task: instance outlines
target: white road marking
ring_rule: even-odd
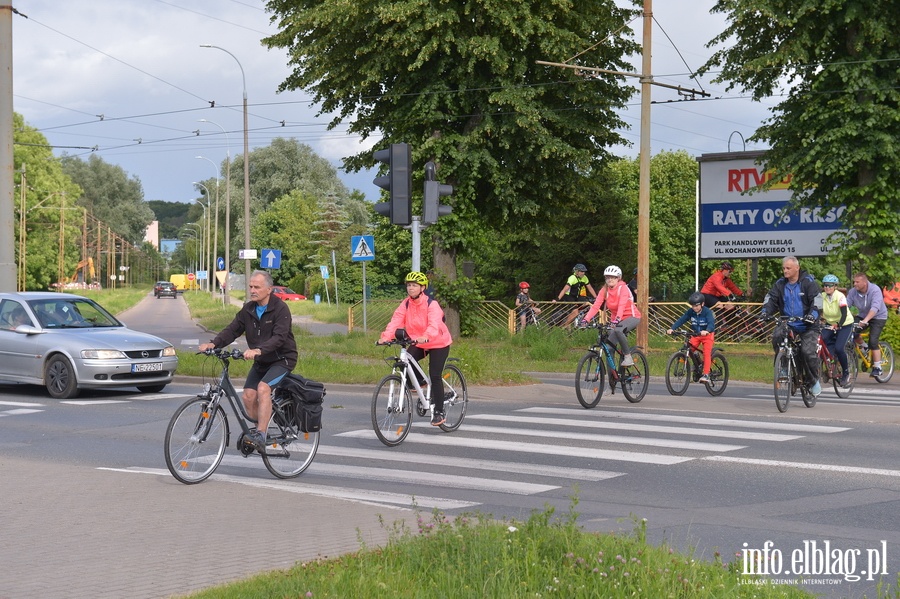
[[[846,427],[841,427],[795,423],[790,423],[719,418],[679,416],[675,415],[640,413],[597,410],[579,410],[567,408],[536,408],[525,408],[520,412],[562,414],[569,415],[579,414],[584,418],[610,418],[628,420],[641,420],[722,426],[730,426],[740,428],[760,428],[786,431],[820,433],[831,433],[842,432],[853,429]]]
[[[261,488],[266,488],[295,493],[328,497],[353,501],[373,505],[382,505],[386,504],[412,507],[414,505],[422,508],[453,509],[470,508],[480,504],[476,502],[465,501],[416,495],[348,489],[338,487],[301,485],[302,479],[295,482],[287,481],[254,479],[222,474],[213,474],[209,480],[234,483]],[[97,469],[118,472],[171,476],[168,470],[144,468],[106,468],[102,467]]]
[[[25,415],[35,413],[39,413],[45,410],[31,409],[22,408],[20,409],[7,410],[0,413],[0,417],[6,416]]]
[[[857,466],[848,466],[794,462],[785,461],[747,458],[742,458],[730,456],[707,456],[700,459],[709,461],[739,463],[744,464],[783,468],[790,468],[814,470],[837,472],[844,472],[856,474],[868,474],[884,476],[900,477],[900,471],[896,470],[879,469]]]
[[[456,458],[444,455],[415,453],[414,456],[393,451],[388,448],[375,451],[368,449],[363,450],[336,446],[326,446],[320,445],[317,451],[316,457],[322,456],[351,457],[384,461],[398,461],[406,463],[413,461],[417,463],[453,468],[459,468],[506,472],[534,476],[549,476],[579,480],[599,481],[624,475],[624,473],[589,469],[559,467],[555,466],[551,469],[540,465],[465,458]]]
[[[542,424],[588,428],[598,428],[672,434],[677,434],[766,441],[784,441],[800,439],[803,435],[788,435],[756,432],[700,428],[690,428],[626,423],[615,421],[586,421],[582,419],[566,418],[568,419],[504,415],[480,414],[467,416],[467,421],[473,419]]]
[[[59,403],[63,404],[83,406],[104,405],[108,404],[129,403],[128,400],[67,400],[65,401],[60,401]]]
[[[456,436],[410,433],[404,442],[484,449],[499,451],[513,451],[519,453],[531,453],[572,457],[669,465],[693,460],[695,458],[678,456],[611,450],[604,450],[586,447],[572,447],[498,440],[476,439]],[[369,429],[352,431],[335,435],[357,438],[375,438],[375,432]]]
[[[24,402],[4,401],[0,401],[0,405],[18,407],[28,408],[39,407],[44,407],[46,404],[38,403]]]
[[[192,395],[168,393],[146,393],[148,394],[136,395],[127,397],[126,400],[137,401],[152,401],[179,398],[186,399]]]

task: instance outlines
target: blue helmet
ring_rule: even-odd
[[[823,277],[822,282],[825,283],[831,283],[835,284],[839,283],[839,281],[838,277],[832,274],[828,274]]]

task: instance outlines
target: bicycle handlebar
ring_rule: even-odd
[[[408,347],[417,345],[417,341],[411,339],[403,340],[393,339],[386,342],[377,341],[374,346],[386,346],[399,345],[404,347]]]
[[[225,348],[213,348],[202,351],[195,352],[198,354],[209,356],[214,356],[220,359],[244,359],[242,350],[236,349],[229,350]]]

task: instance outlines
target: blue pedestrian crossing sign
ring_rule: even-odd
[[[269,249],[261,249],[261,267],[265,269],[280,269],[281,257],[281,250]]]
[[[352,261],[371,261],[375,259],[374,238],[372,235],[363,235],[359,236],[351,236],[351,247]]]

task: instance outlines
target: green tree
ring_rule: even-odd
[[[774,182],[790,173],[797,204],[826,210],[847,206],[841,218],[849,233],[838,237],[845,259],[854,259],[880,286],[896,280],[898,233],[900,229],[900,168],[900,144],[900,71],[896,68],[900,42],[896,34],[900,21],[896,3],[890,0],[827,0],[799,3],[794,0],[718,0],[712,11],[724,14],[730,24],[709,45],[722,44],[726,47],[716,52],[703,68],[722,67],[716,81],[729,82],[729,87],[750,91],[755,100],[784,95],[784,99],[772,109],[773,114],[751,139],[772,144],[765,156],[766,165],[775,170]]]
[[[14,113],[13,117],[15,178],[17,186],[15,198],[16,216],[16,252],[18,265],[25,261],[25,290],[45,290],[58,281],[60,263],[60,217],[63,213],[62,209],[74,207],[76,198],[80,197],[83,190],[64,173],[59,161],[53,157],[51,147],[46,139],[40,132],[26,124],[22,116]],[[66,210],[64,222],[63,273],[68,274],[81,258],[81,215],[71,210]],[[22,224],[22,187],[23,179],[25,184],[24,205],[25,215],[23,232]],[[26,240],[24,256],[19,248],[22,234]]]
[[[129,177],[121,167],[107,163],[101,158],[92,154],[86,162],[77,156],[63,156],[60,160],[64,172],[83,189],[83,195],[77,199],[78,205],[84,206],[94,217],[105,222],[117,233],[132,243],[137,244],[141,243],[145,235],[147,226],[155,219],[153,212],[144,201],[142,185],[136,176]]]
[[[617,70],[629,68],[623,57],[637,50],[635,44],[621,33],[634,11],[619,9],[610,1],[563,3],[547,1],[447,0],[436,4],[402,0],[396,2],[313,0],[268,0],[267,5],[281,31],[263,40],[268,47],[288,49],[293,71],[281,85],[280,90],[307,89],[325,114],[334,115],[331,128],[347,120],[349,132],[365,137],[383,132],[383,143],[409,142],[416,166],[432,159],[439,166],[438,179],[455,186],[453,215],[444,218],[429,232],[434,244],[435,267],[451,281],[456,278],[455,256],[471,248],[488,229],[541,224],[553,213],[580,205],[584,200],[583,181],[610,158],[608,147],[625,142],[616,131],[626,126],[615,112],[632,96],[633,88],[614,76],[602,74],[588,80],[571,70],[537,65],[536,60],[563,61]],[[352,171],[375,164],[370,152],[363,152],[345,159],[345,168]],[[416,189],[421,179],[421,168],[416,168]],[[452,329],[454,316],[448,313]]]

